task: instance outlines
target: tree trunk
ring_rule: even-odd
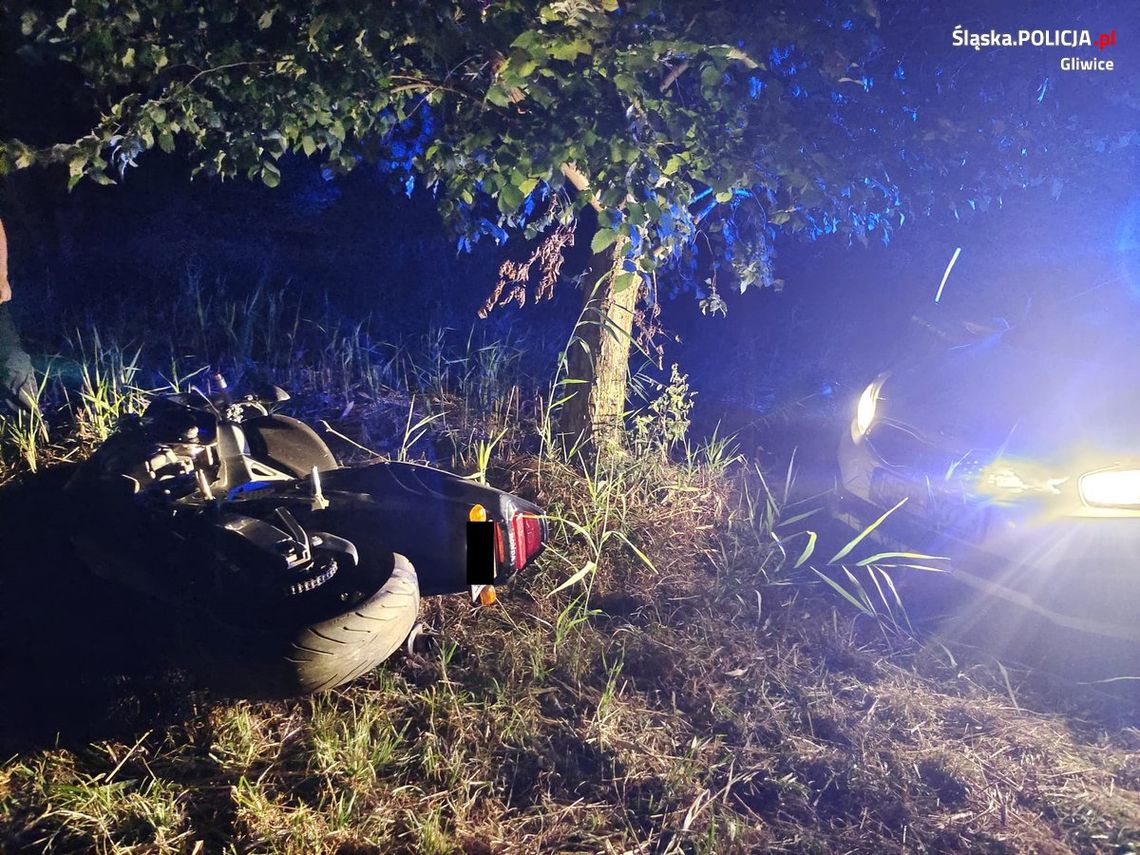
[[[607,249],[593,256],[592,273],[585,285],[583,311],[576,326],[567,356],[567,382],[563,394],[571,397],[563,404],[560,419],[561,430],[573,443],[580,437],[591,442],[602,454],[622,447],[630,352],[635,308],[639,290],[636,284],[615,292],[613,286],[614,274],[620,271],[625,255],[626,241],[620,239]]]

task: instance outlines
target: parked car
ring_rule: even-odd
[[[342,467],[319,435],[303,422],[272,411],[285,393],[234,400],[225,392],[209,395],[196,391],[157,397],[140,417],[126,420],[78,469],[66,488],[74,511],[67,534],[96,571],[150,597],[175,620],[193,624],[224,685],[249,695],[289,695],[328,689],[354,679],[384,661],[406,640],[417,621],[420,597],[465,592],[491,602],[496,584],[528,566],[544,548],[548,530],[541,509],[522,498],[429,466],[387,461]]]
[[[1086,640],[1111,639],[1130,645],[1140,643],[1140,375],[1140,316],[1128,291],[1115,284],[1066,300],[1008,329],[974,327],[963,341],[873,378],[853,405],[852,419],[839,445],[841,509],[850,520],[864,527],[897,505],[879,531],[899,544],[951,558],[953,578],[975,591],[974,604],[997,598]],[[1140,675],[1140,647],[1133,662]]]

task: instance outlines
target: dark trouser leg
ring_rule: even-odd
[[[35,381],[30,357],[24,350],[12,316],[9,303],[0,304],[0,410],[33,407],[35,402]]]

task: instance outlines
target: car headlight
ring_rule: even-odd
[[[1113,469],[1091,472],[1083,475],[1078,482],[1080,497],[1087,505],[1106,507],[1140,507],[1140,469]]]
[[[877,379],[868,385],[861,395],[858,401],[855,418],[853,425],[853,435],[856,440],[866,435],[875,418],[880,391],[882,383],[881,379]]]

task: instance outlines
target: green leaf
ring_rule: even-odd
[[[591,241],[591,251],[596,254],[602,252],[612,245],[617,239],[619,235],[616,230],[603,228],[596,231]]]
[[[258,27],[263,30],[269,28],[272,24],[274,16],[276,12],[276,8],[271,8],[263,13],[258,20]]]
[[[161,150],[166,153],[173,153],[175,146],[173,135],[167,130],[160,131],[158,138],[158,144]]]
[[[636,92],[638,88],[638,84],[636,78],[629,74],[623,72],[616,75],[613,80],[615,88],[619,91],[627,94]]]
[[[636,272],[624,271],[615,275],[613,279],[613,293],[620,293],[632,286],[640,283],[640,276]]]
[[[556,43],[550,47],[550,55],[555,59],[565,61],[573,61],[581,54],[589,54],[592,52],[590,44],[583,39],[579,38],[569,41],[564,41]]]
[[[683,166],[684,162],[678,155],[671,156],[662,170],[665,175],[673,175]]]
[[[508,93],[501,87],[497,85],[493,85],[488,90],[486,96],[486,100],[499,107],[507,107],[511,102]]]
[[[524,200],[523,194],[513,185],[509,183],[505,183],[502,187],[497,195],[497,201],[500,212],[504,214],[511,214],[521,205]]]
[[[281,179],[281,175],[280,171],[276,165],[270,162],[267,162],[262,165],[260,174],[263,182],[267,187],[274,188],[280,184]]]
[[[527,50],[541,41],[542,35],[538,30],[527,30],[522,33],[512,42],[511,47]]]

